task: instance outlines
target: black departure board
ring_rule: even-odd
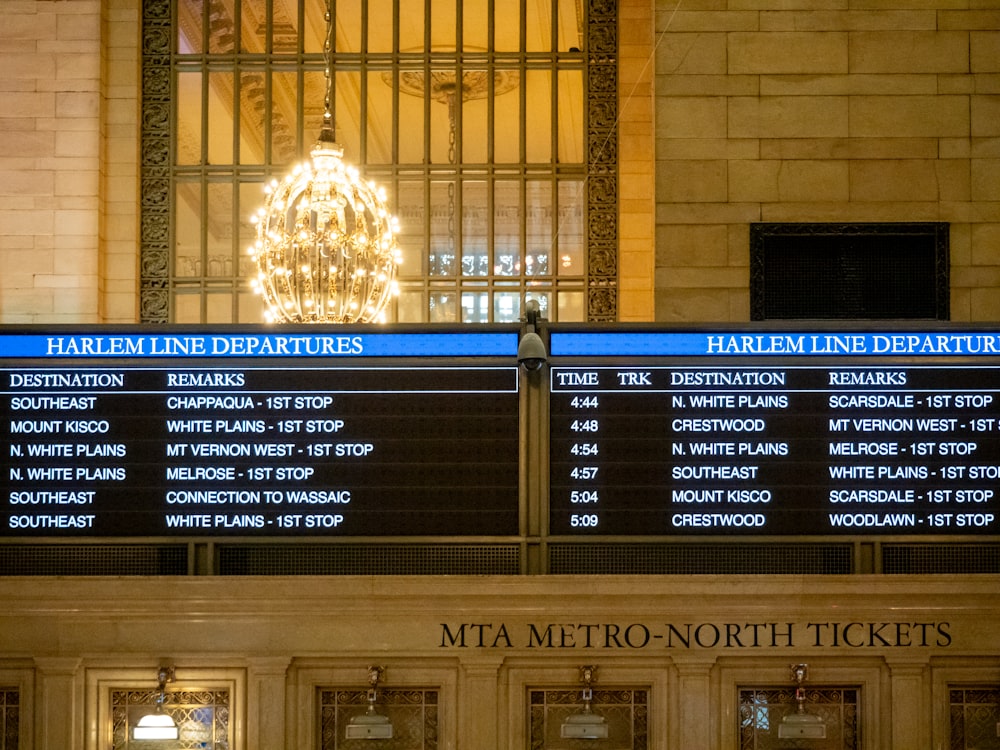
[[[3,536],[89,537],[174,536],[396,536],[513,535],[518,533],[518,381],[516,332],[452,333],[277,333],[258,329],[229,332],[0,334],[0,392],[4,467],[0,483]]]
[[[926,332],[716,333],[697,332],[619,333],[553,332],[551,340],[550,401],[550,533],[554,535],[937,535],[996,535],[1000,527],[1000,333],[947,331]]]

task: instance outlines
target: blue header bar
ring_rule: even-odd
[[[383,357],[515,357],[519,338],[516,332],[456,333],[288,333],[129,333],[74,333],[0,335],[0,358],[68,359],[121,358],[200,358]]]
[[[599,332],[593,333],[551,332],[549,351],[551,356],[837,356],[987,356],[1000,357],[1000,333],[986,331],[910,332],[755,332],[741,331],[737,332]]]

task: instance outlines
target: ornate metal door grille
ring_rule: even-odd
[[[20,712],[19,691],[15,688],[0,688],[0,750],[19,750],[19,732]]]
[[[584,706],[581,700],[581,690],[529,690],[530,714],[530,750],[573,750],[585,748],[591,750],[648,750],[648,690],[624,688],[594,688],[591,707],[594,712],[604,717],[609,726],[608,739],[560,739],[560,728],[568,717],[583,710]]]
[[[377,711],[389,718],[393,726],[393,739],[377,741],[377,746],[385,750],[436,750],[438,746],[438,691],[434,689],[389,689],[379,688]],[[346,728],[352,717],[365,713],[368,707],[368,690],[331,689],[321,689],[319,694],[321,750],[371,750],[371,740],[345,740]]]
[[[180,730],[180,740],[173,742],[132,741],[131,730],[140,717],[154,708],[158,692],[155,688],[139,690],[112,690],[111,701],[113,732],[113,750],[142,750],[153,747],[163,750],[228,750],[232,746],[230,715],[230,696],[228,690],[170,691],[166,693],[165,711],[174,719]]]
[[[951,735],[950,746],[951,750],[993,750],[1000,749],[1000,686],[956,688],[950,690],[950,713]]]
[[[739,690],[739,750],[786,750],[790,748],[807,748],[811,750],[857,750],[861,747],[859,732],[859,690],[855,688],[828,688],[806,686],[806,710],[822,719],[826,726],[827,736],[826,740],[800,740],[778,739],[778,727],[785,715],[796,712],[795,687],[765,688],[745,688]]]

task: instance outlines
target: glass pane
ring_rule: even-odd
[[[206,295],[206,323],[233,323],[232,297],[232,294],[228,292],[211,292]]]
[[[520,292],[497,292],[494,296],[494,322],[515,322],[519,320],[520,316]]]
[[[391,21],[394,17],[393,0],[368,0],[368,51],[374,53],[391,53],[393,49],[393,25]],[[401,5],[423,4],[413,2],[413,0],[401,0]]]
[[[525,251],[526,259],[526,267],[530,267],[530,276],[551,275],[551,257],[553,238],[552,216],[553,212],[552,184],[548,182],[530,181],[526,185],[526,206],[524,214],[526,245]]]
[[[425,50],[424,2],[411,0],[399,0],[399,15],[398,22],[399,26],[400,50],[405,53]]]
[[[250,218],[264,202],[264,193],[261,184],[256,182],[244,182],[239,184],[239,204],[235,214],[238,218],[239,238],[235,250],[238,259],[237,276],[246,283],[256,275],[256,265],[250,252],[256,236],[256,227],[251,223]]]
[[[236,43],[234,21],[231,9],[234,6],[221,3],[209,3],[209,54],[230,54],[234,52]]]
[[[302,42],[303,50],[308,54],[317,54],[323,52],[327,36],[327,23],[325,18],[326,2],[306,2],[304,8],[303,38]],[[289,14],[294,5],[289,3]]]
[[[431,126],[431,162],[438,164],[456,164],[458,156],[455,150],[457,123],[455,119],[455,108],[456,104],[455,87],[458,72],[451,68],[432,71],[430,87],[432,98],[430,104]]]
[[[463,104],[462,138],[463,162],[469,164],[485,164],[487,160],[488,118],[488,104],[484,97],[470,99]],[[466,72],[466,78],[470,77],[474,73]],[[482,79],[485,83],[485,73]]]
[[[302,126],[301,142],[297,140],[296,152],[293,157],[292,161],[308,158],[308,153],[317,139],[322,129],[327,87],[325,76],[322,71],[305,71],[302,77],[303,92],[299,100],[299,94],[295,93],[295,101],[300,101],[303,121]],[[334,121],[337,128],[337,137],[340,138],[340,122]],[[334,112],[335,119],[338,112]],[[295,92],[294,87],[291,91]]]
[[[388,164],[392,162],[392,137],[393,133],[392,112],[392,90],[383,79],[382,73],[374,72],[368,74],[368,98],[367,137],[365,159],[366,164]]]
[[[424,218],[426,214],[424,205],[425,187],[424,182],[407,181],[398,183],[397,203],[392,209],[399,221],[399,232],[397,239],[402,258],[399,270],[400,277],[421,277],[427,274],[427,255],[425,251],[424,230]]]
[[[522,17],[521,6],[525,0],[496,0],[495,5],[494,44],[494,50],[500,52],[517,52],[521,50],[520,19]]]
[[[455,187],[454,182],[433,182],[431,186],[431,241],[428,271],[430,276],[457,276],[456,239],[457,239],[455,221],[456,212]]]
[[[275,54],[288,55],[296,54],[300,48],[299,39],[299,30],[300,26],[297,6],[295,4],[273,3],[272,8],[273,14],[272,47]]]
[[[425,300],[425,294],[421,291],[410,291],[402,290],[397,301],[397,322],[423,322],[424,320],[427,307]]]
[[[337,54],[350,53],[358,53],[361,49],[362,36],[361,15],[361,3],[342,0],[331,0],[334,33],[333,49]]]
[[[462,323],[485,323],[489,322],[489,292],[462,292]]]
[[[205,220],[207,235],[207,276],[225,276],[230,277],[234,275],[233,252],[233,192],[231,184],[212,183],[207,185],[207,194],[208,202]]]
[[[182,324],[189,323],[199,323],[203,322],[201,318],[201,297],[198,289],[188,294],[178,293],[174,296],[173,314],[173,322]]]
[[[424,160],[425,147],[424,118],[423,71],[400,71],[400,81],[421,82],[415,89],[408,85],[400,84],[398,101],[399,113],[399,160],[401,164],[422,164]],[[439,108],[443,105],[431,103],[432,108]],[[396,85],[390,81],[387,86]]]
[[[174,205],[175,217],[175,232],[174,275],[178,277],[197,277],[202,275],[203,271],[201,244],[202,211],[201,204],[201,183],[183,182],[176,185]]]
[[[271,118],[265,118],[263,114],[266,110],[264,74],[262,70],[254,70],[240,74],[240,138],[239,159],[241,164],[263,164],[265,160],[265,122],[269,119],[274,123],[281,119],[280,113],[274,111]]]
[[[433,323],[452,323],[458,321],[457,310],[457,294],[450,292],[433,292],[430,294],[429,307],[429,321]]]
[[[240,4],[241,16],[241,52],[262,53],[266,51],[267,11],[267,0],[242,0]]]
[[[560,163],[582,164],[584,160],[584,129],[583,78],[582,71],[560,71],[558,78],[558,159]]]
[[[576,0],[558,0],[558,51],[563,52],[567,51],[574,52],[581,51],[584,46],[583,24],[584,20],[581,13],[583,6]]]
[[[526,301],[536,301],[539,306],[539,313],[540,317],[548,320],[552,320],[551,296],[551,292],[540,292],[528,291],[525,295]]]
[[[584,199],[585,187],[582,181],[563,180],[558,183],[559,201],[558,251],[559,257],[558,270],[559,276],[583,276],[585,272],[584,235]]]
[[[337,72],[335,76],[335,101],[334,116],[337,141],[344,147],[344,161],[357,165],[361,156],[360,139],[361,119],[360,115],[361,89],[361,81],[360,74],[356,72]]]
[[[178,164],[183,165],[200,164],[202,157],[202,84],[203,76],[201,71],[180,73],[177,78],[177,113],[178,123],[177,128],[176,159]]]
[[[552,153],[551,148],[551,73],[547,71],[527,71],[525,83],[527,99],[525,117],[525,131],[531,136],[526,139],[526,162],[531,163],[550,162]]]
[[[494,205],[493,218],[494,252],[496,260],[494,273],[503,273],[503,269],[509,269],[504,275],[519,275],[521,251],[520,240],[520,183],[512,180],[499,180],[494,183]]]
[[[238,297],[238,303],[239,307],[238,318],[238,323],[260,323],[265,321],[263,299],[260,295],[249,292],[241,292]]]
[[[584,293],[581,291],[562,291],[558,293],[558,317],[555,319],[562,322],[583,322],[585,319],[584,306]]]
[[[234,139],[233,122],[233,92],[234,76],[232,72],[209,73],[208,112],[208,163],[212,165],[233,164]]]
[[[488,23],[489,19],[488,0],[462,0],[463,8],[463,48],[468,51],[485,51],[488,47]],[[502,0],[497,4],[501,6],[510,4],[510,0]]]
[[[527,20],[526,43],[527,52],[538,52],[552,50],[552,9],[551,0],[528,0],[526,16]]]
[[[512,88],[494,98],[494,163],[507,163],[516,164],[521,162],[520,137],[521,132],[520,109],[520,75],[514,75],[517,71],[507,71],[512,74],[505,77]]]
[[[462,185],[462,275],[467,276],[489,276],[489,255],[487,243],[488,230],[487,213],[487,190],[486,183],[482,181],[466,181]]]
[[[203,13],[205,6],[203,0],[182,0],[178,5],[177,50],[179,54],[200,54],[203,50]]]
[[[430,18],[431,26],[432,48],[436,50],[456,50],[456,31],[457,21],[456,4],[459,0],[430,0],[431,4]],[[414,0],[406,0],[406,2],[414,2]]]
[[[261,111],[259,115],[270,127],[272,153],[270,162],[281,165],[290,165],[299,159],[297,146],[298,88],[298,75],[293,72],[275,72],[272,76],[271,106]],[[315,131],[306,134],[309,139],[315,139],[319,128],[319,121]],[[318,107],[322,111],[322,93]]]

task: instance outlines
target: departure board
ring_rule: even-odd
[[[553,333],[551,338],[550,403],[550,533],[554,535],[990,535],[1000,533],[1000,333],[950,330],[926,332],[751,332]]]
[[[278,333],[255,330],[234,332],[0,333],[2,392],[2,535],[63,537],[336,535],[341,536],[400,536],[509,535],[518,534],[518,381],[516,332],[452,333]]]

